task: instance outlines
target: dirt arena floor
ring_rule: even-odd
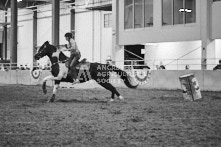
[[[190,147],[195,146],[203,147],[214,146],[216,147],[221,146],[221,92],[202,92],[203,99],[196,102],[188,102],[183,100],[181,91],[151,90],[130,89],[118,88],[120,92],[125,98],[124,102],[117,100],[112,103],[108,102],[111,92],[101,89],[90,89],[86,90],[74,89],[62,89],[58,91],[57,98],[57,102],[51,103],[46,103],[47,98],[51,96],[50,90],[53,88],[48,87],[48,94],[44,95],[40,86],[4,85],[0,86],[0,146],[14,146],[23,147],[27,146],[66,147],[130,147],[173,146],[177,147],[184,146]]]

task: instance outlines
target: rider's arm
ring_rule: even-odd
[[[71,45],[67,44],[65,44],[64,48],[60,49],[62,51],[68,51],[72,50],[72,49]]]
[[[63,51],[69,51],[73,50],[78,49],[78,48],[74,39],[71,39],[69,45],[67,45],[67,47],[60,50]]]

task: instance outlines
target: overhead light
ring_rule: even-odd
[[[193,11],[189,9],[185,9],[185,10],[187,13],[191,13]]]
[[[17,2],[21,2],[23,0],[17,0]]]
[[[183,9],[179,9],[179,12],[184,12],[186,10],[182,8]]]
[[[193,11],[190,9],[186,9],[183,8],[179,9],[179,12],[184,12],[184,11],[188,13],[191,13]]]

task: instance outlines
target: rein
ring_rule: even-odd
[[[61,63],[64,63],[68,61],[68,59],[61,61],[59,61],[51,64],[53,65]]]

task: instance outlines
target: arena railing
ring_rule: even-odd
[[[35,69],[50,70],[51,68],[51,66],[49,65],[40,65],[37,63],[20,64],[18,64],[20,63],[0,63],[0,71],[4,71],[15,70],[29,70],[35,68]]]
[[[160,65],[164,65],[166,70],[201,70],[202,65],[201,62],[201,58],[196,58],[192,59],[166,59],[148,60],[132,60],[116,61],[116,64],[123,65],[123,69],[127,70],[134,69],[146,69],[150,68],[152,70],[156,70],[160,69]],[[209,58],[211,59],[207,59],[207,65],[206,63],[207,68],[205,69],[209,70],[213,70],[213,69],[219,62],[220,58]]]

